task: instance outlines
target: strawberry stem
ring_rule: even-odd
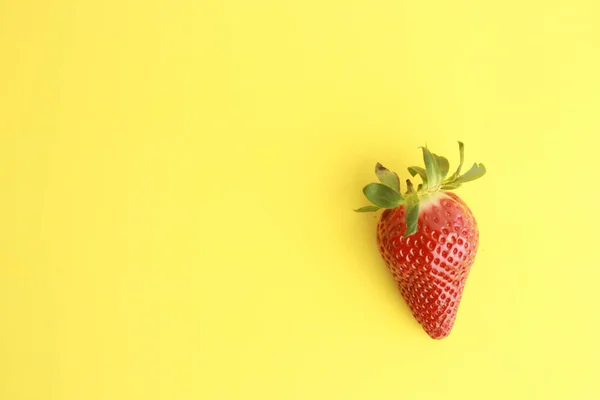
[[[407,188],[408,188],[406,193],[409,194],[411,194],[415,192],[414,187],[410,179],[408,179],[406,180]]]

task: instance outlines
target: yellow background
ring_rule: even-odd
[[[599,399],[598,198],[600,111],[600,4],[596,0],[482,1],[406,1],[402,0],[262,1],[73,0],[43,1],[0,0],[0,400],[191,399]],[[467,162],[485,162],[488,175],[458,190],[477,216],[481,232],[480,248],[451,337],[432,341],[411,317],[376,250],[373,216],[351,211],[364,203],[360,188],[374,179],[373,168],[377,160],[407,176],[405,167],[420,162],[418,146],[425,145],[457,162],[456,140],[465,141]]]

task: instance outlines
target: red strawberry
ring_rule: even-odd
[[[400,292],[417,320],[432,339],[441,339],[449,335],[453,327],[465,284],[477,252],[479,235],[476,221],[468,206],[455,194],[448,191],[459,188],[463,183],[474,180],[484,175],[486,171],[482,164],[474,164],[471,169],[461,175],[461,170],[464,158],[464,145],[459,141],[460,163],[456,172],[447,178],[449,164],[447,160],[430,152],[427,148],[423,148],[424,167],[408,167],[409,171],[413,177],[418,174],[422,181],[416,190],[408,179],[405,195],[401,194],[398,175],[377,163],[375,172],[381,183],[371,183],[363,188],[363,194],[374,204],[355,210],[361,212],[375,211],[384,208],[377,227],[377,240],[381,254],[398,285]]]

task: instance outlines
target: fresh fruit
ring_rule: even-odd
[[[367,184],[362,191],[372,204],[355,210],[359,212],[373,212],[383,208],[377,227],[377,241],[381,255],[397,283],[400,292],[416,319],[431,338],[441,339],[449,335],[453,328],[465,285],[477,252],[479,236],[476,220],[467,205],[452,190],[459,188],[462,184],[476,179],[484,175],[487,169],[481,164],[475,164],[466,172],[461,174],[464,157],[464,144],[459,142],[460,163],[455,173],[448,176],[449,164],[447,159],[430,152],[426,147],[422,148],[425,168],[415,166],[407,168],[412,177],[419,175],[421,182],[416,189],[410,179],[406,181],[406,191],[402,194],[398,175],[378,163],[374,171],[380,182]]]

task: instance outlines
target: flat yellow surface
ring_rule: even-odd
[[[0,0],[0,400],[357,399],[599,399],[600,320],[598,230],[600,102],[600,4],[597,0],[421,1],[391,0],[351,1],[168,0],[51,1]],[[418,147],[425,144],[457,165],[457,139],[466,143],[466,161],[486,163],[488,175],[456,192],[470,205],[480,224],[481,242],[453,333],[443,341],[432,341],[411,317],[374,245],[376,217],[351,211],[364,203],[361,187],[374,179],[373,168],[377,160],[407,176],[406,167],[422,161]]]

